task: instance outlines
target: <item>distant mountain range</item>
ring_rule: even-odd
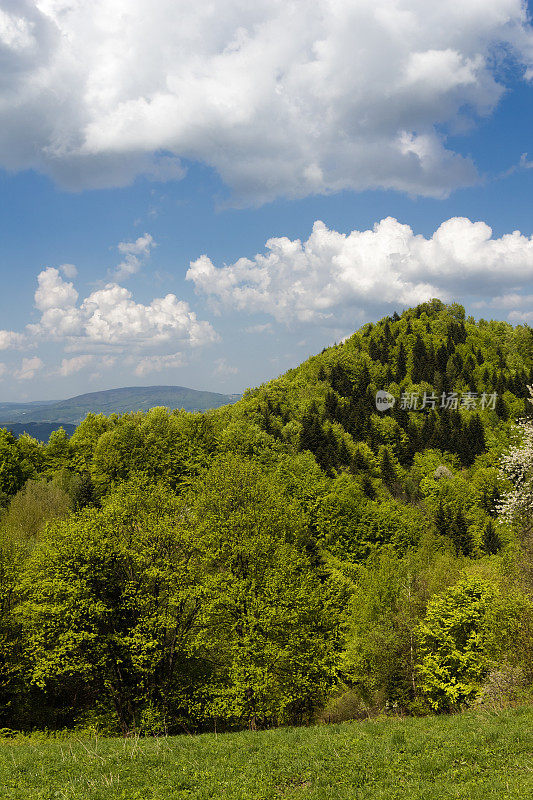
[[[156,406],[164,406],[174,409],[183,409],[187,411],[203,411],[216,408],[237,401],[241,395],[237,394],[229,395],[197,390],[179,386],[152,386],[148,387],[128,387],[89,393],[60,401],[40,401],[29,403],[0,403],[0,426],[10,429],[17,436],[25,431],[39,440],[46,441],[52,431],[62,426],[70,436],[76,426],[91,412],[108,414],[135,411],[145,411]]]

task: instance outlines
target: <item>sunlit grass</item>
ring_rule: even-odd
[[[392,719],[337,725],[191,737],[113,739],[73,734],[62,738],[26,737],[0,740],[0,797],[15,800],[181,800],[188,797],[197,800],[270,800],[276,798],[315,800],[376,800],[380,799],[439,800],[450,798],[474,800],[533,798],[533,709],[520,709],[497,714],[479,713],[418,719]]]

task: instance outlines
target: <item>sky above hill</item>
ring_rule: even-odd
[[[267,380],[350,333],[365,322],[436,296],[464,303],[470,315],[533,324],[533,33],[528,5],[517,0],[273,0],[196,0],[0,0],[0,371],[0,400],[52,399],[124,385],[175,384],[232,393]]]

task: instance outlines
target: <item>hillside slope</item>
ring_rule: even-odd
[[[529,327],[466,319],[463,308],[434,301],[364,326],[345,342],[330,348],[230,405],[198,415],[160,408],[120,415],[88,414],[71,436],[56,431],[46,445],[0,431],[0,547],[6,558],[15,558],[4,587],[9,637],[1,638],[8,667],[0,695],[0,725],[25,729],[37,726],[60,729],[105,721],[108,731],[201,731],[307,723],[320,718],[457,710],[480,700],[503,705],[533,698],[533,547],[529,548],[528,491],[532,490],[527,443],[505,460],[503,453],[520,439],[515,419],[526,414],[527,385],[533,383],[533,333]],[[22,648],[31,653],[31,672],[19,672]],[[504,516],[500,508],[511,499],[518,513]],[[31,675],[43,676],[43,690],[36,688]],[[116,652],[125,678],[116,679]],[[529,484],[515,502],[524,474]],[[376,407],[377,392],[387,400]]]
[[[384,445],[403,466],[411,463],[415,453],[428,448],[437,448],[455,455],[464,466],[471,464],[495,438],[505,438],[507,422],[526,413],[527,384],[533,384],[533,330],[527,325],[514,327],[506,322],[466,319],[463,307],[434,301],[364,326],[343,343],[328,348],[282,376],[246,393],[240,402],[217,413],[229,420],[240,416],[257,424],[268,433],[298,450],[310,450],[321,467],[327,471],[351,466],[356,469],[364,465],[366,451],[357,445],[364,442],[375,454]],[[376,406],[376,393],[380,390],[389,392],[395,400],[393,407],[379,412]]]

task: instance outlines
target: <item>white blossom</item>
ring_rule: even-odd
[[[503,519],[508,522],[521,522],[527,529],[531,526],[533,519],[533,420],[522,420],[518,423],[520,432],[520,444],[511,448],[501,459],[500,468],[501,475],[511,483],[512,487],[506,494],[498,505],[498,512]],[[528,401],[533,403],[533,387],[528,387],[531,396]]]

